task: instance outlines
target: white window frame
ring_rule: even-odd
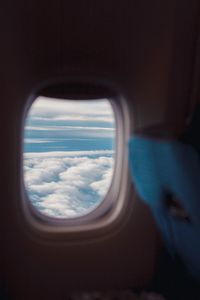
[[[27,103],[22,124],[22,135],[21,160],[21,185],[22,205],[23,213],[29,226],[29,228],[40,234],[47,234],[47,236],[56,238],[62,234],[77,233],[77,234],[94,232],[101,231],[101,229],[107,227],[107,229],[114,226],[122,220],[128,203],[129,198],[128,196],[131,189],[131,182],[128,169],[128,140],[130,136],[130,118],[129,111],[127,107],[127,103],[124,97],[120,96],[113,98],[104,98],[108,100],[112,106],[115,118],[116,133],[115,144],[115,154],[114,159],[115,159],[113,175],[111,185],[104,199],[99,206],[87,214],[79,217],[62,219],[47,216],[43,214],[32,205],[26,190],[24,179],[23,150],[25,121],[31,106],[35,99],[41,95],[38,93],[35,97],[31,96]]]

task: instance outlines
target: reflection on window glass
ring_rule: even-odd
[[[74,218],[85,215],[95,209],[104,199],[109,189],[113,176],[115,144],[115,124],[114,113],[109,100],[75,101],[53,99],[42,97],[38,97],[31,106],[26,119],[24,131],[24,179],[26,191],[33,206],[43,214],[51,217],[60,218]]]

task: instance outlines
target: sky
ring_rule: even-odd
[[[95,209],[103,200],[109,189],[112,179],[114,167],[115,141],[115,123],[114,114],[110,103],[106,99],[90,101],[72,101],[66,100],[50,99],[43,97],[38,97],[32,105],[28,113],[25,125],[24,140],[24,180],[27,193],[31,202],[35,208],[45,215],[56,218],[74,218],[85,215]]]

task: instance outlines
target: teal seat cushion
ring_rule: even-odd
[[[147,203],[151,208],[156,221],[167,247],[171,255],[178,255],[194,277],[200,280],[200,156],[194,147],[175,140],[168,141],[150,138],[137,135],[130,139],[129,144],[129,161],[130,169],[134,185],[141,199]],[[168,195],[172,195],[178,199],[189,217],[189,222],[185,220],[178,218],[171,213],[168,205],[166,199]]]

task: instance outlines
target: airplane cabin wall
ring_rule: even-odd
[[[117,288],[140,286],[147,284],[153,276],[159,243],[156,228],[150,211],[135,195],[134,188],[127,185],[126,195],[129,199],[123,219],[112,229],[102,229],[97,235],[94,231],[89,236],[82,234],[80,240],[67,235],[59,241],[44,238],[29,228],[22,211],[21,170],[21,161],[22,123],[28,99],[41,88],[56,82],[66,82],[70,79],[79,82],[83,79],[104,83],[109,85],[125,98],[131,117],[131,129],[145,123],[151,124],[155,117],[156,112],[163,117],[166,106],[165,101],[156,110],[152,109],[148,118],[144,120],[138,114],[144,109],[135,98],[134,81],[141,77],[141,88],[143,80],[140,64],[145,68],[146,60],[143,55],[154,52],[154,45],[161,36],[170,37],[167,41],[166,62],[163,66],[163,73],[171,74],[172,66],[168,64],[172,57],[173,40],[170,35],[174,29],[174,17],[178,1],[164,1],[161,6],[160,1],[113,1],[103,0],[99,2],[89,1],[21,1],[14,2],[8,1],[2,5],[0,14],[1,36],[0,62],[1,68],[0,80],[1,88],[1,122],[2,150],[0,219],[1,249],[1,275],[13,299],[34,299],[42,296],[46,299],[63,299],[67,292],[74,289]],[[158,98],[168,92],[170,78],[163,76],[163,91],[156,93],[155,103],[159,103]],[[196,2],[194,0],[190,13],[192,19]],[[180,14],[184,15],[187,10],[186,6]],[[141,15],[146,22],[140,22]]]

